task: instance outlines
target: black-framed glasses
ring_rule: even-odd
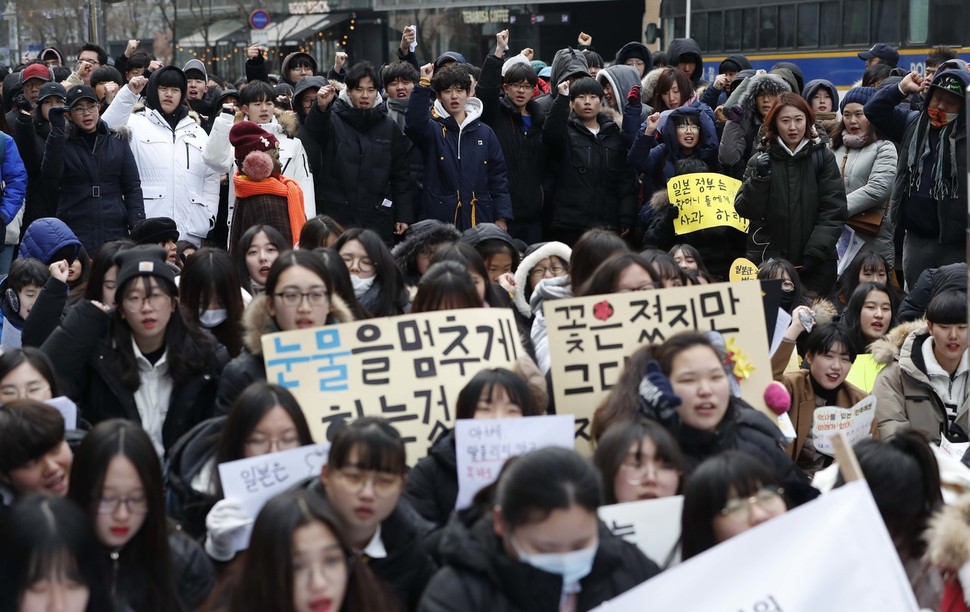
[[[329,292],[322,290],[318,290],[305,293],[294,291],[287,291],[276,293],[275,297],[279,298],[285,306],[292,307],[297,307],[306,299],[310,305],[315,307],[324,305],[328,303],[329,296]]]

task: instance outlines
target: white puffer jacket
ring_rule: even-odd
[[[130,143],[139,171],[145,207],[146,218],[169,217],[177,222],[181,240],[187,240],[198,246],[214,226],[218,209],[220,185],[220,174],[203,162],[203,153],[208,137],[204,129],[190,116],[184,117],[173,130],[157,110],[145,108],[143,112],[132,113],[140,96],[127,87],[123,87],[101,118],[113,129],[127,125],[131,135]]]

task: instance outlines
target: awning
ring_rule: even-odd
[[[350,13],[330,13],[322,14],[291,15],[281,22],[271,23],[266,29],[270,45],[285,44],[287,40],[294,44],[334,25],[350,18]]]
[[[234,34],[247,27],[240,23],[238,19],[217,20],[208,26],[208,45],[214,45],[226,39],[233,38]],[[178,41],[179,46],[192,48],[203,47],[207,44],[205,35],[205,29],[200,29],[185,37],[180,37]]]

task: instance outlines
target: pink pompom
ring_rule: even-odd
[[[781,383],[777,381],[772,381],[765,389],[763,397],[766,405],[775,413],[780,416],[788,411],[791,405],[791,396],[786,387]]]
[[[242,170],[244,175],[253,181],[260,181],[265,179],[272,175],[274,168],[274,163],[272,158],[266,153],[262,151],[253,151],[248,154],[243,161]]]

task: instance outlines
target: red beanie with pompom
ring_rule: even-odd
[[[229,139],[234,148],[234,156],[237,163],[242,161],[242,172],[248,177],[254,180],[263,180],[272,174],[274,163],[266,152],[279,148],[278,139],[272,134],[264,130],[255,123],[250,121],[241,121],[232,127],[229,134]]]

